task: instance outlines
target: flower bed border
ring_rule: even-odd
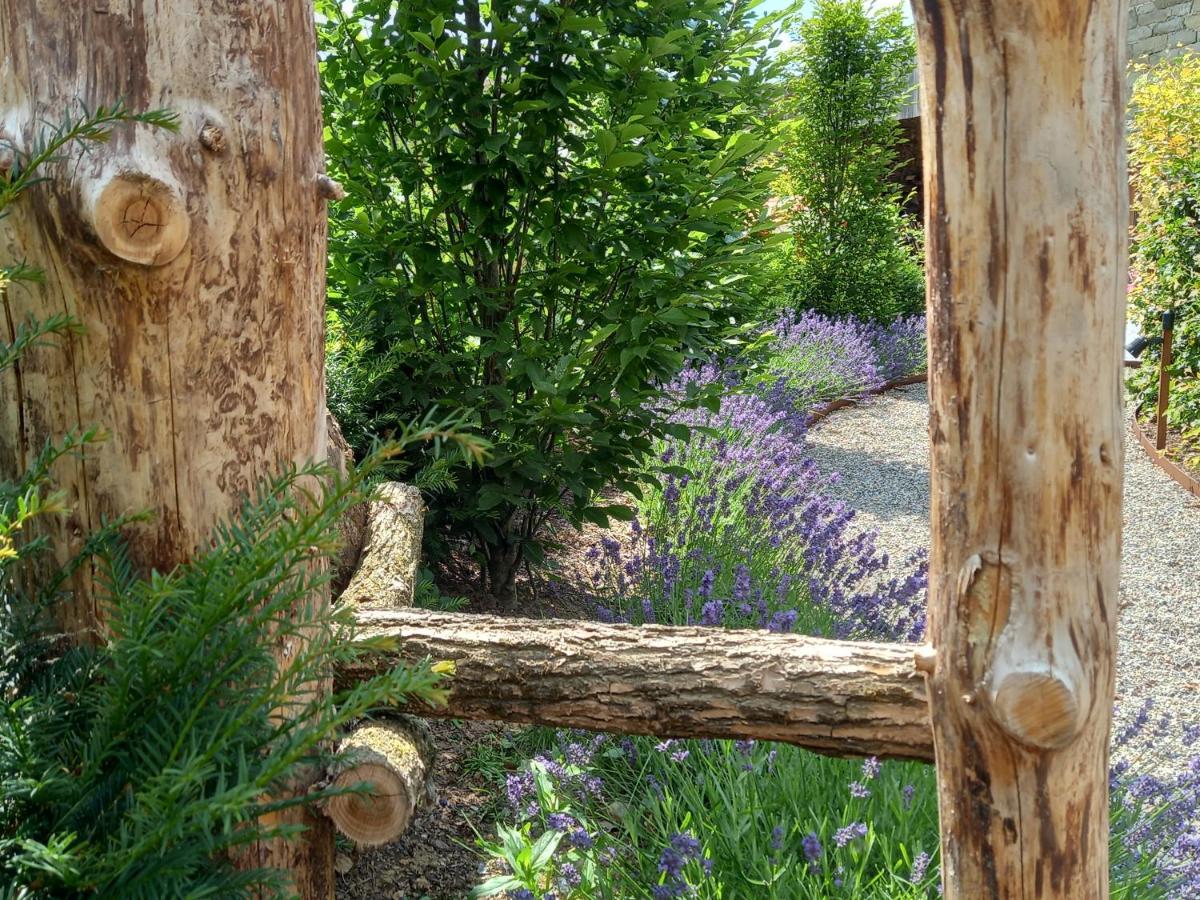
[[[890,380],[861,392],[852,397],[841,398],[830,402],[818,407],[811,412],[806,420],[806,425],[811,426],[829,416],[832,412],[855,405],[864,399],[881,394],[894,389],[919,383],[925,383],[928,379],[928,372],[923,372]]]
[[[1200,480],[1189,474],[1177,464],[1161,454],[1143,430],[1135,412],[1131,419],[1131,430],[1134,436],[1152,462],[1196,498],[1200,498]]]

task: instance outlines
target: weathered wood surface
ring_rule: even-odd
[[[333,787],[340,788],[369,785],[367,792],[350,793],[332,798],[326,807],[326,813],[340,832],[359,844],[371,846],[387,843],[399,838],[408,828],[416,811],[433,798],[432,765],[434,751],[432,738],[425,723],[410,717],[398,717],[393,719],[376,719],[360,723],[340,742],[339,750],[347,758],[342,768],[334,774]]]
[[[365,519],[357,565],[338,601],[342,603],[351,603],[363,608],[385,608],[408,607],[412,604],[422,545],[425,506],[419,490],[414,486],[397,482],[387,482],[376,486],[370,501],[362,505]]]
[[[281,465],[325,458],[323,331],[326,201],[317,182],[324,165],[313,12],[309,0],[248,3],[231,0],[116,0],[60,2],[0,0],[0,129],[8,139],[30,147],[41,122],[122,99],[132,110],[167,109],[179,114],[179,134],[142,126],[118,128],[108,143],[64,161],[0,223],[0,261],[25,260],[46,270],[46,284],[10,290],[5,306],[7,329],[29,316],[68,312],[85,325],[85,333],[27,354],[18,372],[0,381],[0,474],[12,475],[49,439],[95,425],[107,429],[109,438],[53,473],[74,513],[52,526],[60,559],[74,552],[98,521],[148,509],[154,521],[131,531],[133,561],[147,569],[168,570],[203,545],[213,523],[229,514],[262,477],[277,473]],[[313,830],[306,841],[260,848],[256,861],[290,867],[304,897],[332,897],[332,841],[326,820],[295,811]],[[81,633],[102,625],[88,570],[74,582],[74,603],[63,615],[66,628]]]
[[[1127,199],[1123,131],[1126,4],[1120,0],[999,0],[987,3],[914,0],[921,60],[929,298],[932,465],[931,643],[938,649],[930,696],[938,768],[943,862],[947,899],[1108,897],[1107,760],[1113,688],[1120,543],[1122,462],[1121,348],[1126,266]]]
[[[342,594],[358,566],[367,531],[368,507],[367,503],[359,503],[349,508],[339,521],[338,527],[341,546],[334,564],[331,585],[331,594],[335,600]],[[353,452],[344,437],[339,424],[333,414],[327,411],[326,415],[327,431],[327,462],[336,473],[342,477],[348,476],[354,464]]]
[[[418,715],[563,726],[620,733],[675,737],[759,739],[791,743],[831,755],[932,759],[932,747],[924,681],[915,670],[915,646],[817,640],[800,636],[694,627],[632,626],[565,620],[537,620],[416,610],[368,610],[357,614],[362,634],[395,637],[396,651],[367,657],[336,675],[345,686],[402,662],[413,663],[428,657],[457,663],[447,707],[408,709]]]
[[[150,509],[156,518],[132,535],[135,560],[165,570],[205,541],[209,528],[264,476],[277,472],[280,462],[324,459],[323,320],[326,206],[314,183],[324,164],[311,3],[294,0],[265,4],[202,0],[108,0],[104,3],[3,0],[0,4],[0,128],[14,141],[29,147],[41,122],[122,99],[134,110],[166,108],[179,114],[179,135],[142,126],[118,128],[109,142],[61,164],[0,223],[0,260],[26,260],[46,270],[45,285],[11,289],[6,308],[11,322],[66,311],[85,324],[86,333],[26,355],[20,380],[6,375],[0,412],[0,471],[12,473],[50,437],[94,425],[108,430],[109,438],[55,473],[74,511],[54,535],[63,554],[76,547],[101,518]],[[85,572],[67,625],[90,627],[97,615]]]

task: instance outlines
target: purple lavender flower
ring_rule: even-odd
[[[852,797],[862,799],[871,797],[871,792],[864,782],[856,782],[849,783],[849,792]]]
[[[526,771],[518,774],[509,774],[506,779],[506,792],[509,805],[514,811],[520,808],[525,800],[536,793],[536,789],[532,773]]]
[[[865,837],[868,832],[867,826],[863,823],[853,823],[837,830],[834,835],[834,841],[838,848],[843,848],[855,839]]]
[[[771,844],[771,848],[776,851],[778,851],[783,847],[784,833],[784,827],[781,825],[776,825],[772,831]]]
[[[803,852],[807,860],[811,863],[815,863],[819,861],[822,855],[823,850],[821,842],[817,834],[813,832],[811,832],[803,838],[801,844]]]
[[[724,615],[724,606],[721,600],[710,600],[703,605],[701,617],[701,624],[708,626],[716,626],[722,623]]]
[[[877,777],[881,770],[881,764],[877,757],[870,757],[863,761],[862,771],[864,780],[872,780]]]
[[[688,862],[699,858],[701,850],[700,842],[691,834],[687,832],[672,834],[669,844],[661,853],[659,863],[658,870],[665,875],[668,884],[682,882],[683,878],[682,871]]]
[[[905,810],[911,808],[915,793],[915,786],[911,784],[907,784],[902,788],[903,804]]]
[[[576,823],[573,817],[569,814],[561,812],[555,812],[547,816],[547,826],[553,830],[566,832],[574,828]]]
[[[591,849],[594,844],[593,838],[584,828],[580,827],[570,832],[568,840],[571,845],[578,849],[584,850]]]
[[[925,878],[927,869],[930,862],[930,855],[923,851],[916,855],[913,861],[909,881],[914,884],[920,884]]]
[[[582,876],[576,866],[570,862],[564,862],[559,868],[558,879],[559,885],[564,894],[568,893],[573,889],[581,884],[582,880]]]

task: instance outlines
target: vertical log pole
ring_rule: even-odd
[[[1157,403],[1156,430],[1156,449],[1162,451],[1166,449],[1168,430],[1167,412],[1170,398],[1170,367],[1172,363],[1172,352],[1174,311],[1167,311],[1162,314],[1162,340],[1159,365],[1159,381]]]
[[[323,320],[325,245],[322,130],[312,0],[56,0],[0,0],[0,131],[29,148],[43,123],[122,99],[132,110],[167,108],[180,116],[178,135],[141,126],[118,129],[109,142],[57,165],[0,226],[0,261],[26,260],[46,271],[46,284],[9,292],[2,324],[67,311],[84,325],[85,333],[26,355],[16,376],[0,381],[0,473],[14,474],[49,440],[92,425],[108,429],[109,438],[54,473],[74,512],[51,535],[61,559],[73,552],[101,519],[140,509],[154,512],[154,521],[131,534],[133,558],[144,569],[168,570],[202,546],[213,523],[229,514],[260,478],[277,472],[282,463],[325,459]],[[332,841],[327,821],[298,810],[286,815],[313,828],[305,841],[260,847],[252,862],[289,868],[303,897],[332,897]],[[73,582],[74,603],[62,616],[66,628],[83,635],[103,624],[87,571]]]
[[[920,53],[928,241],[932,467],[931,639],[938,653],[930,694],[939,787],[944,875],[948,899],[1108,897],[1107,760],[1113,689],[1120,540],[1122,462],[1121,323],[1126,274],[1127,195],[1123,133],[1126,3],[1114,0],[914,0]]]

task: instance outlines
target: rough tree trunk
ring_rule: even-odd
[[[528,723],[667,737],[750,738],[791,743],[831,755],[932,759],[932,747],[925,685],[916,668],[918,647],[823,640],[791,635],[700,628],[614,625],[566,620],[529,620],[471,614],[445,614],[422,610],[370,611],[357,615],[364,635],[387,635],[395,638],[395,652],[365,658],[338,673],[338,682],[348,685],[403,662],[412,663],[427,658],[457,661],[447,707],[411,709],[419,715]]]
[[[335,774],[334,787],[367,786],[365,791],[333,798],[325,812],[340,832],[361,845],[378,845],[396,840],[407,830],[418,807],[433,797],[434,744],[426,723],[405,715],[361,721],[341,743],[339,750],[348,756],[345,765]],[[412,485],[390,482],[377,486],[372,499],[349,510],[341,529],[346,543],[341,564],[352,558],[354,569],[346,574],[344,590],[334,584],[336,602],[355,605],[359,609],[395,610],[412,607],[423,534],[424,504],[419,490]],[[336,422],[330,416],[330,437],[342,460],[342,472],[352,460]],[[331,451],[331,462],[339,462]]]
[[[86,333],[27,354],[18,376],[4,380],[0,417],[0,470],[12,475],[48,440],[91,425],[107,428],[111,437],[54,472],[74,511],[52,534],[60,559],[70,555],[102,518],[149,509],[155,520],[131,532],[133,557],[144,569],[168,570],[201,547],[213,522],[229,514],[260,478],[277,472],[280,464],[324,458],[323,317],[325,247],[322,130],[311,0],[248,3],[231,0],[90,0],[86,2],[0,1],[0,131],[28,148],[43,120],[58,121],[81,102],[90,109],[122,99],[133,109],[167,108],[179,114],[179,134],[132,127],[118,129],[108,144],[62,164],[15,209],[0,231],[0,256],[6,262],[23,259],[46,270],[46,285],[11,291],[5,305],[8,323],[67,311],[83,323]],[[332,897],[331,836],[324,819],[291,812],[314,829],[305,841],[259,848],[256,861],[291,868],[303,897]],[[82,572],[62,624],[78,634],[102,627],[89,572]]]
[[[1127,197],[1123,141],[1125,3],[1120,0],[914,0],[920,45],[928,238],[932,463],[931,640],[938,654],[930,689],[939,786],[943,861],[947,898],[1071,898],[1108,896],[1107,762],[1113,686],[1120,543],[1122,460],[1120,350],[1126,269]]]

